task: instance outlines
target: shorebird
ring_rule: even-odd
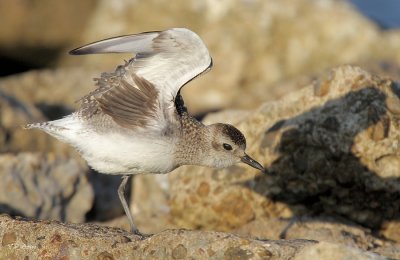
[[[133,53],[134,57],[111,73],[102,73],[100,78],[95,79],[97,89],[80,99],[80,108],[75,112],[61,119],[47,122],[27,125],[26,128],[37,128],[76,148],[91,167],[102,174],[122,175],[122,181],[118,189],[118,194],[133,233],[140,234],[135,224],[125,197],[125,187],[131,175],[143,173],[152,174],[168,173],[182,165],[197,165],[221,168],[230,166],[239,162],[243,162],[264,172],[263,166],[245,153],[246,140],[243,134],[232,125],[220,123],[205,125],[189,115],[180,92],[181,88],[193,79],[209,70],[212,66],[212,59],[206,46],[197,34],[185,28],[174,28],[163,31],[156,31],[110,38],[89,44],[71,51],[70,54],[77,55],[101,53]]]

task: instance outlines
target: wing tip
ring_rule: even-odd
[[[115,37],[108,38],[91,43],[74,49],[68,52],[71,55],[84,55],[88,54],[109,53],[125,53],[136,52],[133,50],[129,50],[114,48],[119,45],[118,40],[133,37],[150,36],[151,40],[157,36],[163,31],[146,31],[148,32],[138,33],[140,34],[123,35]],[[151,39],[150,34],[154,36]],[[124,43],[124,41],[121,42]]]
[[[71,55],[80,55],[91,54],[92,52],[91,53],[90,48],[79,47],[79,48],[74,49],[68,52],[70,56]]]
[[[69,51],[68,54],[71,55],[79,55],[79,50],[78,52],[79,47],[78,49],[74,49]]]

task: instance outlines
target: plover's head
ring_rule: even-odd
[[[262,165],[253,159],[245,153],[246,145],[246,140],[244,136],[238,129],[231,125],[227,124],[218,123],[208,126],[210,130],[211,136],[211,158],[210,166],[221,168],[230,166],[235,164],[241,162],[245,163],[251,166],[264,172],[265,170]]]

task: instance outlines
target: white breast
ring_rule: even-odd
[[[127,174],[150,173],[165,173],[169,172],[175,168],[173,157],[173,145],[165,139],[152,139],[129,136],[125,136],[119,133],[111,133],[106,135],[95,133],[89,133],[84,142],[80,141],[76,146],[91,167],[102,173],[111,174]]]

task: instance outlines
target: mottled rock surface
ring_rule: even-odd
[[[357,259],[385,259],[377,254],[346,246],[324,242],[320,243],[316,241],[299,239],[270,241],[245,238],[230,234],[208,231],[197,231],[175,230],[166,231],[141,240],[136,236],[121,230],[89,224],[67,224],[54,221],[30,221],[22,219],[13,219],[6,215],[0,215],[0,258],[23,259],[28,256],[34,258],[46,258],[95,259],[142,259],[146,258],[161,259],[185,259],[189,258],[210,259],[311,259],[308,257],[324,257],[324,259],[344,259],[348,258]]]
[[[320,242],[319,244],[311,248],[308,248],[299,253],[295,258],[297,260],[321,259],[352,259],[356,260],[373,259],[388,259],[384,257],[380,257],[373,253],[367,253],[363,254],[361,250],[356,248],[352,248],[350,247],[343,251],[343,246],[338,245],[325,242]]]
[[[400,160],[398,143],[399,137],[398,117],[400,104],[398,95],[399,89],[397,83],[374,76],[357,67],[345,66],[333,70],[317,80],[311,85],[277,102],[266,103],[251,115],[236,126],[244,132],[248,140],[248,153],[263,163],[269,173],[264,175],[244,165],[235,166],[228,169],[219,170],[190,166],[183,167],[170,174],[170,207],[175,221],[184,227],[230,230],[260,218],[287,217],[306,215],[322,215],[339,216],[378,231],[392,223],[398,223],[400,216],[400,173],[397,166]],[[386,231],[388,238],[397,238],[397,231],[393,229],[391,233]],[[219,121],[223,120],[214,116],[213,120]]]
[[[58,156],[71,157],[82,165],[86,164],[76,150],[70,146],[39,130],[27,130],[22,127],[29,123],[46,121],[59,118],[68,114],[78,107],[77,100],[90,91],[94,85],[93,77],[97,75],[96,71],[67,68],[55,70],[43,70],[33,71],[0,79],[0,152],[10,152],[17,153],[21,151],[25,151],[51,153]],[[120,176],[104,176],[92,171],[89,175],[89,180],[96,195],[89,219],[96,218],[101,221],[120,216],[123,212],[117,193],[117,189],[120,183]],[[84,172],[88,172],[87,165],[85,168]]]
[[[265,218],[260,218],[240,227],[232,232],[241,236],[275,240],[280,239],[300,239],[315,240],[321,242],[326,242],[332,244],[339,244],[377,253],[390,258],[396,259],[400,259],[400,245],[395,242],[387,240],[382,237],[378,237],[372,233],[370,229],[360,226],[352,222],[343,219],[340,221],[331,217],[315,218],[317,217],[306,217],[300,218],[296,217],[291,219]]]
[[[54,219],[75,222],[84,222],[86,213],[91,209],[93,200],[93,190],[86,177],[87,166],[73,159],[62,158],[49,154],[19,153],[18,155],[8,154],[0,154],[0,212],[40,219]]]
[[[0,79],[0,152],[38,151],[45,152],[54,152],[60,154],[73,156],[78,159],[79,157],[75,150],[69,146],[38,130],[31,130],[27,131],[22,128],[23,125],[35,122],[42,122],[51,119],[57,119],[70,113],[77,107],[76,100],[91,90],[93,85],[92,77],[96,76],[96,72],[83,71],[79,69],[62,69],[58,70],[50,70],[32,71],[25,73]]]
[[[180,228],[174,224],[170,213],[169,200],[169,184],[168,175],[162,174],[160,175],[138,175],[134,177],[131,196],[131,203],[130,207],[132,210],[133,215],[138,226],[140,226],[142,231],[146,233],[156,233],[167,229]]]

